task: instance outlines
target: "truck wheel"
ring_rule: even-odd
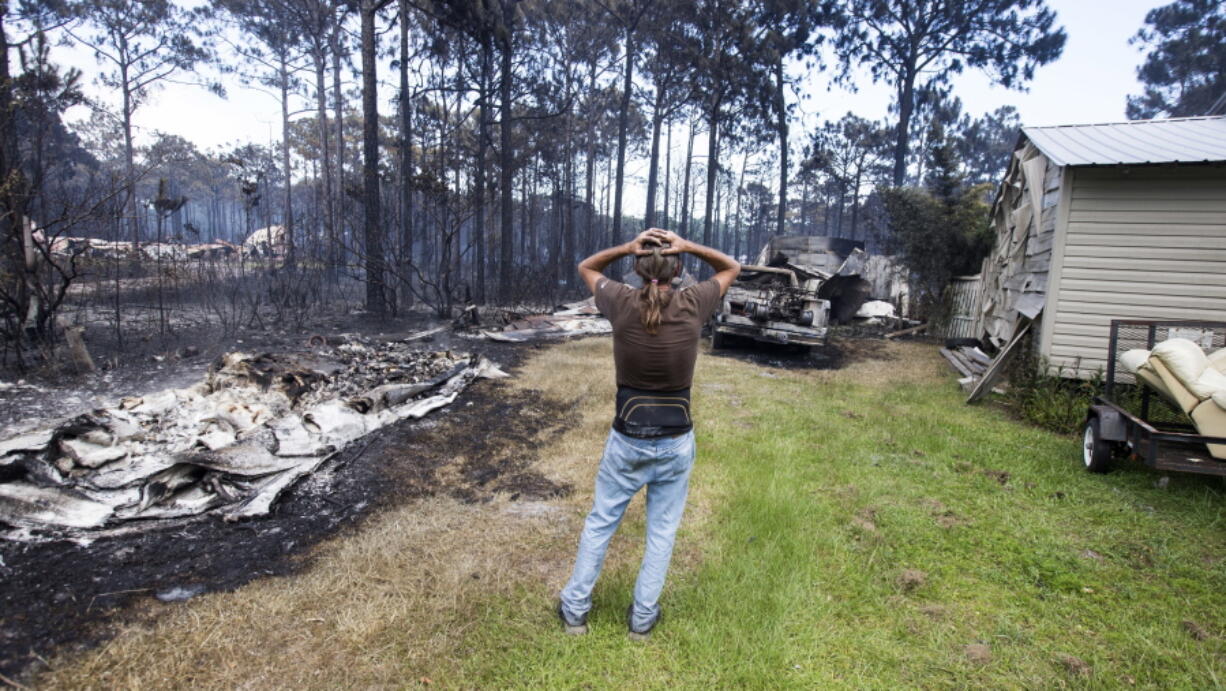
[[[1087,471],[1095,473],[1107,473],[1111,468],[1112,453],[1109,443],[1101,438],[1099,421],[1097,417],[1092,417],[1086,423],[1083,434],[1083,462]]]

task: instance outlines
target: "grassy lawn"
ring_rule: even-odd
[[[590,687],[694,686],[1011,686],[1031,688],[1072,684],[1208,688],[1222,678],[1226,606],[1220,481],[1174,477],[1166,489],[1152,487],[1157,475],[1137,468],[1097,477],[1077,469],[1077,442],[1018,424],[996,410],[967,407],[930,347],[903,346],[839,372],[757,371],[723,359],[705,358],[698,377],[699,461],[694,480],[699,492],[715,494],[711,516],[681,538],[699,558],[679,568],[664,601],[665,619],[649,646],[628,643],[621,618],[636,574],[633,561],[609,572],[597,589],[591,635],[576,640],[551,631],[542,589],[531,587],[491,603],[469,642],[473,653],[460,678],[473,685]],[[618,549],[635,551],[643,526],[635,521]]]
[[[1159,474],[1135,467],[1096,477],[1079,469],[1078,442],[1020,424],[993,407],[966,407],[945,363],[928,344],[859,343],[860,357],[839,371],[775,370],[724,357],[701,356],[694,392],[700,451],[664,604],[664,619],[648,644],[628,642],[623,619],[642,549],[642,497],[633,501],[597,588],[589,636],[566,637],[550,612],[558,589],[566,579],[612,405],[609,341],[592,338],[543,350],[512,383],[573,403],[580,422],[564,435],[540,441],[538,470],[577,487],[572,496],[524,509],[506,500],[470,506],[442,498],[405,505],[324,547],[308,572],[170,606],[154,624],[131,627],[103,649],[57,659],[41,679],[47,686],[392,687],[420,684],[460,688],[829,687],[1098,687],[1213,688],[1226,678],[1226,581],[1221,481],[1174,475],[1163,489],[1154,486]]]

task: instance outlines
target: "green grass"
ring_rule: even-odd
[[[1159,474],[1134,466],[1100,477],[1079,470],[1078,441],[1016,422],[997,409],[964,406],[951,377],[861,383],[853,373],[779,373],[774,377],[707,358],[698,379],[699,457],[692,484],[711,510],[697,525],[685,524],[663,602],[664,619],[648,644],[628,642],[623,621],[638,563],[608,568],[597,586],[589,636],[565,637],[552,620],[550,593],[526,585],[513,596],[489,600],[465,643],[466,664],[451,677],[459,686],[580,688],[1063,687],[1215,688],[1226,679],[1226,566],[1221,481],[1176,475],[1164,489],[1154,487]],[[641,513],[628,519],[612,549],[641,553]],[[991,659],[972,661],[965,647],[986,644]],[[899,578],[908,569],[924,572],[923,583],[906,585]]]

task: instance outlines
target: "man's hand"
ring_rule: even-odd
[[[640,235],[640,238],[647,236],[652,244],[656,244],[664,246],[661,252],[664,255],[673,255],[685,253],[692,247],[692,243],[682,238],[674,232],[669,230],[657,228],[650,228]],[[639,254],[648,254],[652,251],[649,249],[644,252],[639,252]]]
[[[663,235],[668,232],[657,228],[650,228],[640,233],[630,244],[632,254],[639,256],[651,255],[656,247],[664,245],[667,241]]]

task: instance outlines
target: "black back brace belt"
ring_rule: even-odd
[[[652,438],[678,435],[690,431],[693,427],[690,412],[690,388],[674,391],[650,391],[619,385],[616,400],[616,411],[613,426],[617,431],[628,436],[640,438]]]

